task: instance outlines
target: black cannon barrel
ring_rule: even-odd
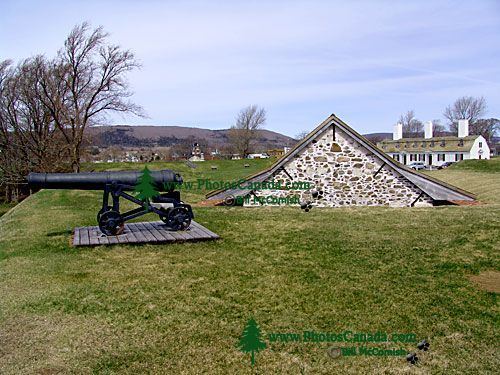
[[[124,190],[133,190],[143,173],[142,171],[118,171],[114,172],[93,172],[71,173],[30,173],[27,178],[29,186],[33,188],[60,189],[95,190],[102,190],[107,185],[114,183],[123,185],[127,185]],[[150,171],[153,183],[157,191],[171,190],[165,188],[164,184],[182,183],[182,177],[171,170],[161,170],[159,171]]]

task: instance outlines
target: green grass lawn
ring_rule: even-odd
[[[13,207],[16,205],[13,203],[0,203],[0,216],[2,216],[7,212]]]
[[[0,374],[32,373],[41,374],[69,373],[280,374],[384,373],[389,374],[494,374],[499,365],[498,294],[481,290],[468,279],[484,270],[499,270],[500,230],[500,172],[457,167],[427,173],[477,194],[482,205],[465,207],[313,209],[309,214],[295,208],[195,208],[196,220],[221,236],[219,241],[164,245],[129,245],[76,249],[70,246],[71,231],[74,226],[95,225],[95,214],[99,206],[100,192],[42,191],[24,201],[0,219]],[[389,332],[412,333],[431,342],[429,351],[419,354],[418,366],[408,365],[404,357],[329,357],[329,343],[280,343],[267,340],[270,333],[301,333],[308,330],[319,332]],[[260,160],[243,169],[244,162],[221,162],[213,172],[209,161],[194,169],[178,164],[154,163],[154,167],[173,167],[191,181],[202,178],[234,180],[268,166],[269,160]],[[268,347],[256,355],[255,368],[250,367],[250,355],[242,353],[236,347],[248,318],[256,318]],[[415,343],[385,343],[372,346],[416,351]],[[204,191],[190,193],[188,202],[203,200]],[[111,166],[116,169],[137,168],[136,164]]]

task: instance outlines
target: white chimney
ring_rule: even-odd
[[[467,137],[469,134],[469,125],[468,120],[464,119],[460,119],[462,120],[458,120],[458,137],[461,138]]]
[[[393,132],[393,140],[398,140],[403,138],[402,135],[402,124],[400,123],[396,123],[398,124],[394,125]]]
[[[424,125],[424,138],[428,139],[433,137],[433,125],[432,121],[426,121]]]

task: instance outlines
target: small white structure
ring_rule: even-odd
[[[194,143],[193,146],[193,148],[191,154],[192,155],[189,159],[189,161],[195,162],[198,161],[204,161],[204,153],[202,153],[200,147],[198,143]]]
[[[254,154],[250,154],[246,157],[249,159],[265,159],[269,158],[269,155],[266,153],[252,153]]]
[[[468,120],[459,120],[458,125],[458,136],[433,137],[433,131],[432,122],[429,121],[424,124],[424,138],[402,138],[402,125],[397,123],[394,127],[393,140],[385,140],[378,143],[377,146],[397,161],[405,165],[408,165],[414,162],[422,162],[427,166],[439,167],[446,162],[455,162],[463,160],[476,159],[490,159],[490,149],[484,137],[480,135],[469,135],[469,128]]]

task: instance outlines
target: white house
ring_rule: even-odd
[[[468,120],[459,120],[458,129],[458,136],[433,137],[432,121],[425,122],[424,134],[424,138],[402,138],[402,124],[394,125],[393,140],[385,140],[378,143],[377,146],[396,160],[404,165],[408,165],[414,162],[422,162],[427,166],[433,166],[437,167],[446,162],[453,162],[471,159],[490,159],[490,149],[484,137],[480,135],[469,135],[469,127]]]
[[[248,159],[265,159],[269,158],[269,155],[266,153],[252,153],[247,156]]]
[[[195,162],[196,161],[204,161],[204,153],[202,153],[200,147],[198,143],[194,143],[193,146],[193,148],[191,154],[192,155],[189,159],[189,161]]]

